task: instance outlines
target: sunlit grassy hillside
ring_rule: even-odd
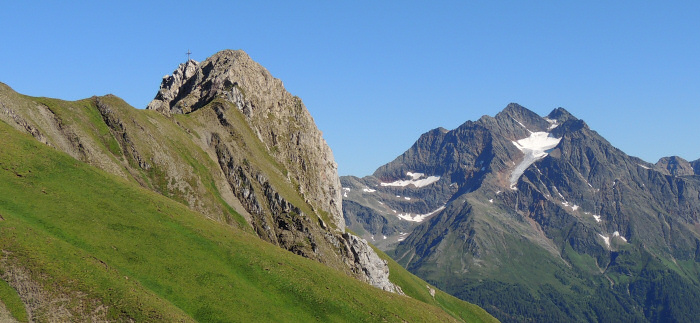
[[[396,265],[392,265],[392,280],[401,285],[412,298],[385,292],[358,281],[316,262],[300,257],[264,242],[252,234],[209,220],[179,203],[120,178],[100,171],[38,142],[0,122],[0,275],[0,297],[13,316],[21,320],[55,317],[65,320],[83,321],[96,319],[150,321],[250,322],[255,321],[411,321],[492,321],[487,312],[439,292],[433,300],[425,283]],[[50,309],[62,309],[58,314]]]

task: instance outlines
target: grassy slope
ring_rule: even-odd
[[[424,281],[406,270],[386,254],[375,247],[374,249],[381,258],[388,261],[390,272],[390,281],[397,285],[401,286],[404,293],[413,298],[421,301],[441,308],[452,316],[459,318],[467,322],[499,322],[480,307],[459,299],[440,290],[428,284]],[[429,288],[435,289],[435,296],[431,296]]]
[[[83,140],[88,137],[96,144],[91,147],[100,151],[100,155],[110,160],[98,162],[102,164],[114,164],[123,169],[123,173],[131,173],[130,179],[136,184],[139,180],[151,189],[186,205],[188,195],[197,195],[197,201],[210,217],[214,213],[224,221],[242,228],[248,227],[246,221],[223,200],[209,170],[218,167],[199,146],[193,142],[192,134],[187,133],[179,126],[155,111],[137,110],[116,96],[109,95],[98,98],[107,105],[128,130],[129,139],[142,155],[143,159],[151,163],[152,168],[147,171],[140,168],[135,161],[124,155],[117,141],[103,120],[95,104],[95,98],[73,101],[65,101],[51,98],[20,96],[30,107],[34,104],[41,104],[46,106],[59,118],[61,123],[75,130]],[[172,178],[175,167],[182,177],[178,181],[186,182],[194,192],[186,192],[175,186],[169,185],[177,181]],[[131,164],[131,172],[123,164]],[[152,162],[155,157],[160,163]]]
[[[16,290],[11,287],[8,283],[1,279],[0,280],[0,301],[6,308],[15,319],[21,322],[28,322],[28,318],[27,313],[25,307]]]
[[[0,249],[13,265],[31,269],[31,277],[48,291],[81,292],[85,300],[96,300],[109,306],[108,317],[114,319],[132,318],[141,321],[347,321],[448,321],[454,319],[438,308],[410,298],[383,292],[310,260],[286,252],[236,228],[227,227],[206,219],[178,203],[112,175],[104,173],[41,144],[0,122],[0,136],[3,140],[0,151],[0,216]],[[84,301],[82,305],[73,307],[75,315],[88,315],[94,302]],[[467,318],[470,310],[463,310],[460,303],[452,312],[463,312]],[[399,271],[409,275],[393,264],[392,277]],[[483,311],[473,317],[489,317]],[[406,286],[407,294],[413,288]]]

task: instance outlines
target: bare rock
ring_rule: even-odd
[[[353,261],[355,266],[362,270],[364,277],[368,283],[383,290],[404,295],[400,287],[392,283],[389,279],[389,270],[387,261],[380,258],[377,254],[369,245],[366,240],[345,232],[343,237],[347,242],[353,257]]]
[[[164,76],[159,91],[154,100],[151,101],[146,109],[155,110],[167,115],[170,115],[172,107],[169,105],[174,102],[178,96],[186,81],[190,79],[195,73],[199,64],[197,61],[189,59],[186,63],[180,64],[173,74]]]
[[[680,157],[676,156],[672,156],[670,157],[663,157],[655,164],[655,168],[661,172],[667,175],[679,176],[690,175],[694,175],[695,173],[691,163]]]
[[[247,121],[258,137],[266,146],[270,154],[289,171],[288,178],[294,182],[299,183],[299,191],[314,208],[328,213],[331,221],[337,229],[344,232],[345,224],[342,213],[341,187],[336,164],[331,151],[301,100],[287,92],[279,79],[275,78],[263,67],[254,61],[244,51],[224,50],[199,63],[191,60],[182,64],[170,75],[164,77],[159,92],[146,109],[158,111],[166,115],[191,113],[206,106],[216,99],[230,102],[244,114]]]

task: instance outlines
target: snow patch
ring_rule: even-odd
[[[407,172],[407,176],[411,177],[413,180],[417,180],[425,174],[421,173],[417,173]]]
[[[411,198],[409,197],[404,197],[405,200],[411,200]]]
[[[548,130],[551,130],[557,127],[558,125],[557,120],[550,119],[548,118],[543,118],[551,125],[548,128]]]
[[[384,240],[387,239],[387,238],[384,234],[383,237]]]
[[[516,119],[511,117],[514,121],[524,128],[529,132],[532,133],[532,131],[531,131],[519,121]]]
[[[440,176],[431,176],[425,177],[425,174],[421,173],[417,173],[407,172],[406,175],[412,178],[409,180],[399,180],[389,183],[379,183],[383,186],[397,186],[404,187],[409,185],[413,185],[418,188],[426,186],[432,184],[436,182],[440,179]]]
[[[569,207],[573,210],[571,211],[576,211],[579,207],[578,205],[572,204],[567,201],[562,201],[564,202],[561,202],[563,206],[568,207]]]
[[[604,241],[607,247],[610,248],[610,238],[609,236],[605,236],[601,234],[598,234]]]
[[[549,132],[531,132],[529,137],[512,142],[524,155],[523,159],[515,168],[512,172],[510,178],[510,188],[515,190],[515,186],[520,177],[529,166],[548,155],[547,151],[552,149],[558,145],[561,139],[553,137]]]
[[[638,166],[645,169],[649,170],[652,168],[639,164],[638,165]]]
[[[600,223],[601,221],[601,216],[599,215],[592,215],[596,221],[596,222]]]
[[[363,191],[366,192],[370,193],[375,192],[376,192],[376,190],[367,188],[363,188]]]
[[[557,193],[557,195],[561,198],[562,202],[560,202],[563,206],[568,207],[569,207],[573,210],[571,211],[577,211],[579,208],[579,206],[573,203],[568,202],[555,186],[552,186],[552,190]]]
[[[614,237],[618,237],[624,241],[625,242],[627,242],[627,239],[624,237],[620,235],[619,231],[615,231],[613,234]]]
[[[493,203],[493,199],[489,199],[489,202],[492,203]]]
[[[403,214],[397,214],[397,218],[398,217],[403,220],[414,222],[421,222],[426,219],[426,218],[439,212],[445,209],[445,204],[437,209],[429,213],[425,214],[423,214],[413,215],[409,213]]]
[[[557,190],[555,186],[554,188],[561,199],[564,199],[563,195],[558,191],[558,188]]]

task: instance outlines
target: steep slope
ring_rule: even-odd
[[[218,53],[201,63],[190,61],[181,65],[172,76],[165,76],[156,98],[146,111],[134,109],[117,97],[109,95],[71,102],[45,98],[33,98],[18,94],[4,84],[0,85],[0,118],[17,129],[31,134],[38,140],[67,153],[76,158],[180,202],[214,220],[248,230],[252,229],[263,239],[295,253],[315,260],[386,290],[402,292],[388,280],[389,266],[376,255],[365,241],[344,232],[344,223],[341,212],[340,184],[332,154],[301,100],[286,91],[279,80],[241,51],[226,50]],[[173,106],[171,111],[162,106]]]
[[[690,163],[693,168],[695,174],[700,174],[700,159],[696,160],[691,162]]]
[[[341,272],[264,242],[252,233],[208,219],[181,204],[118,176],[106,173],[47,146],[0,121],[0,218],[0,307],[8,308],[12,315],[21,321],[118,321],[179,322],[202,321],[210,322],[395,321],[451,321],[488,322],[496,321],[480,308],[439,292],[431,297],[430,286],[391,263],[391,279],[414,298],[383,291],[349,277]]]
[[[401,284],[408,282],[406,294],[425,301],[432,287],[400,270],[365,241],[345,231],[340,206],[340,186],[332,154],[300,99],[289,94],[277,79],[243,52],[226,50],[218,53],[201,63],[189,61],[164,78],[157,96],[147,110],[136,110],[114,95],[102,96],[71,102],[54,99],[23,96],[0,82],[0,121],[48,146],[113,175],[131,185],[137,185],[184,205],[221,231],[206,232],[210,227],[196,229],[198,234],[217,234],[233,229],[234,235],[255,234],[250,243],[266,242],[322,264],[338,273],[358,279],[386,291],[404,295]],[[455,318],[490,317],[470,304],[449,298],[433,296],[428,303],[441,307]],[[148,230],[139,228],[144,223],[131,219],[123,239],[139,239],[130,235],[141,235]],[[18,312],[17,294],[0,285],[0,295],[8,295],[16,300],[5,302],[10,313]],[[80,193],[61,196],[70,210],[90,201],[76,198]],[[181,282],[148,287],[169,293],[191,282]],[[103,207],[90,209],[100,216],[110,215],[108,202],[97,202]],[[169,242],[170,232],[151,242],[156,249]],[[122,213],[132,213],[140,206],[121,200],[126,208]],[[86,306],[75,294],[61,296],[68,301]],[[139,255],[136,260],[153,265],[147,255]],[[205,266],[212,266],[205,259],[213,254],[202,254],[199,260]],[[233,236],[226,235],[213,240],[220,245]],[[30,271],[43,265],[28,263],[24,268]],[[55,272],[45,276],[51,280],[66,273]],[[315,275],[302,272],[301,276],[324,281]],[[19,297],[27,297],[27,289],[19,288]],[[56,310],[45,303],[41,311]],[[287,301],[295,292],[287,288]],[[97,240],[77,247],[94,246]],[[427,286],[422,290],[415,289],[415,284]],[[109,189],[95,190],[109,195]],[[222,309],[212,309],[214,317]],[[85,310],[73,307],[72,312]],[[93,220],[99,225],[104,219]],[[155,278],[144,278],[152,283]]]
[[[700,300],[700,222],[700,178],[689,171],[689,164],[678,158],[662,159],[656,166],[625,154],[561,107],[543,118],[517,104],[512,104],[494,117],[485,116],[475,122],[470,121],[451,131],[436,129],[425,134],[406,152],[367,178],[342,178],[342,183],[366,185],[373,192],[348,196],[349,202],[366,208],[364,218],[383,217],[395,227],[396,214],[427,214],[406,234],[399,234],[399,245],[384,245],[400,263],[419,276],[461,298],[479,304],[504,321],[660,321],[686,321],[699,313],[688,305]],[[348,225],[361,223],[350,208],[346,215]],[[419,178],[435,178],[434,182],[418,184],[415,173],[426,174]],[[374,234],[372,226],[365,226],[367,232]],[[390,183],[407,184],[395,188]],[[410,197],[403,201],[395,196]]]

